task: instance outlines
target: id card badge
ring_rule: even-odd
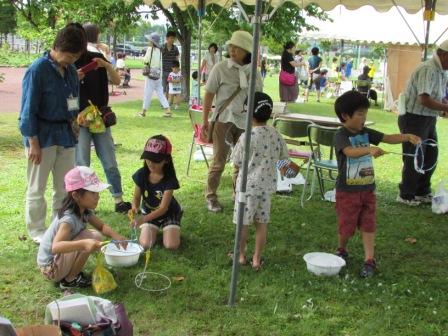
[[[79,102],[77,97],[70,97],[66,99],[68,100],[67,101],[68,111],[78,111],[79,109]]]

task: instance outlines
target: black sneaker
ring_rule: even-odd
[[[83,288],[90,287],[92,282],[92,279],[84,274],[83,272],[80,272],[77,277],[73,280],[69,282],[64,279],[60,281],[59,285],[60,289],[66,290],[64,289],[79,288]]]
[[[126,214],[132,207],[132,206],[130,202],[126,202],[122,201],[123,202],[117,203],[115,205],[115,212],[122,213]]]
[[[335,255],[339,256],[340,257],[346,261],[347,262],[349,255],[347,251],[343,248],[339,247],[335,253]]]
[[[371,259],[366,261],[365,262],[360,272],[360,277],[363,278],[369,278],[373,276],[376,272],[376,264],[375,260]]]

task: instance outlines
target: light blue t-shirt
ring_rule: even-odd
[[[52,244],[56,234],[58,232],[59,228],[62,223],[68,223],[72,229],[70,235],[70,240],[72,240],[82,231],[86,229],[87,223],[84,221],[70,210],[66,210],[61,218],[56,217],[46,231],[44,235],[40,244],[37,256],[37,262],[39,266],[45,266],[50,265],[53,261],[55,256],[52,252]],[[91,213],[87,210],[84,215],[86,219]]]

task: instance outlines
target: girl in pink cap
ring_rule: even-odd
[[[163,229],[163,245],[168,249],[177,249],[180,244],[180,224],[183,211],[181,207],[173,195],[175,190],[180,188],[177,178],[171,155],[172,147],[170,142],[164,135],[157,135],[148,139],[143,152],[140,158],[145,160],[143,167],[138,170],[132,177],[135,183],[134,195],[132,204],[132,208],[135,214],[141,209],[142,216],[133,223],[141,229],[139,241],[143,248],[147,249],[153,246],[156,242],[157,234],[159,229]]]
[[[37,262],[42,273],[48,280],[59,283],[61,289],[66,289],[78,287],[87,287],[91,285],[91,278],[87,276],[81,271],[92,253],[99,250],[101,246],[102,234],[118,241],[123,241],[127,239],[117,233],[95,216],[93,210],[97,207],[99,199],[99,192],[108,188],[109,184],[101,183],[95,173],[90,167],[79,166],[70,170],[64,177],[67,194],[56,217],[45,233],[39,247]],[[87,223],[91,224],[96,230],[87,230]],[[126,243],[121,244],[126,248]]]

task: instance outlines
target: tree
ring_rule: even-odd
[[[34,35],[39,39],[44,41],[47,47],[50,46],[58,29],[62,28],[67,22],[93,22],[99,25],[100,29],[104,32],[110,32],[115,38],[127,33],[134,28],[136,23],[140,18],[136,8],[142,4],[142,0],[102,0],[101,2],[88,0],[42,0],[38,1],[8,0],[26,22],[20,26],[19,33],[22,35]]]
[[[0,0],[0,34],[5,36],[5,41],[8,34],[13,33],[17,27],[16,12],[15,8],[9,3],[9,1],[4,0]],[[2,40],[0,36],[0,47],[2,44]]]

